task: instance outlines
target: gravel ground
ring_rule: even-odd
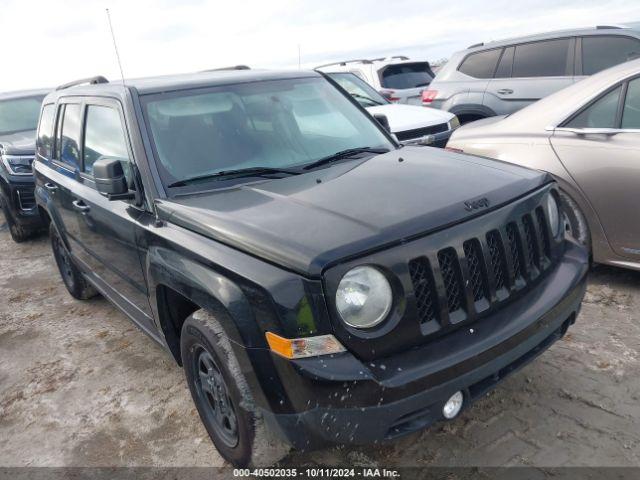
[[[165,352],[101,297],[84,303],[71,298],[64,289],[45,237],[17,245],[12,242],[5,226],[0,226],[0,457],[0,466],[220,466],[224,464],[209,440],[193,406],[182,372]],[[581,315],[569,334],[533,363],[513,376],[457,419],[387,445],[356,449],[337,448],[307,453],[295,453],[282,462],[286,465],[433,466],[640,466],[640,273],[599,267],[593,270]]]

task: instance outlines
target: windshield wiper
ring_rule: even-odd
[[[389,152],[390,150],[386,148],[359,147],[361,148],[353,148],[340,151],[328,156],[322,158],[307,165],[303,167],[304,170],[308,170],[339,160],[351,157],[358,154],[367,153],[376,153],[380,154]]]
[[[225,170],[213,173],[196,176],[177,181],[168,185],[169,188],[176,187],[182,187],[186,186],[190,183],[202,180],[218,178],[222,178],[235,177],[235,178],[247,176],[247,177],[254,176],[258,177],[281,173],[292,175],[303,173],[298,169],[264,167],[250,167],[241,169]]]

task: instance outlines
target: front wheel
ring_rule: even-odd
[[[563,223],[566,232],[581,244],[587,248],[591,254],[591,239],[588,225],[584,215],[575,201],[563,191],[560,191],[561,206]]]
[[[34,233],[23,228],[17,224],[10,212],[6,202],[4,198],[0,195],[0,207],[2,210],[11,236],[14,242],[21,243],[30,238]]]
[[[219,322],[206,310],[197,310],[184,321],[181,336],[181,357],[189,389],[201,419],[216,448],[224,459],[238,468],[270,466],[285,456],[289,452],[289,447],[267,430],[261,415],[256,408],[251,392],[228,339]]]

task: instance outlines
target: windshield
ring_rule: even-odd
[[[0,100],[0,134],[8,134],[23,131],[36,130],[42,102],[44,96],[35,96],[31,97],[16,98],[4,100]]]
[[[416,62],[414,63],[407,63],[390,65],[383,71],[381,84],[384,88],[405,89],[423,87],[429,85],[433,79],[428,62]]]
[[[142,100],[158,160],[158,166],[164,185],[178,185],[189,179],[197,179],[233,170],[263,167],[274,169],[301,167],[348,149],[368,147],[390,150],[396,148],[374,123],[324,78],[303,78],[286,80],[264,81],[216,87],[205,90],[190,90],[142,96]],[[217,181],[224,177],[208,178]]]
[[[351,73],[329,73],[328,75],[350,94],[364,107],[368,107],[388,104],[389,102],[371,86],[362,79]]]

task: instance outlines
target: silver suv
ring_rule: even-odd
[[[585,77],[610,67],[640,56],[640,29],[600,26],[595,28],[553,32],[471,46],[466,50],[454,54],[450,60],[438,73],[428,90],[422,91],[422,105],[439,108],[456,114],[462,123],[496,115],[510,114]]]

